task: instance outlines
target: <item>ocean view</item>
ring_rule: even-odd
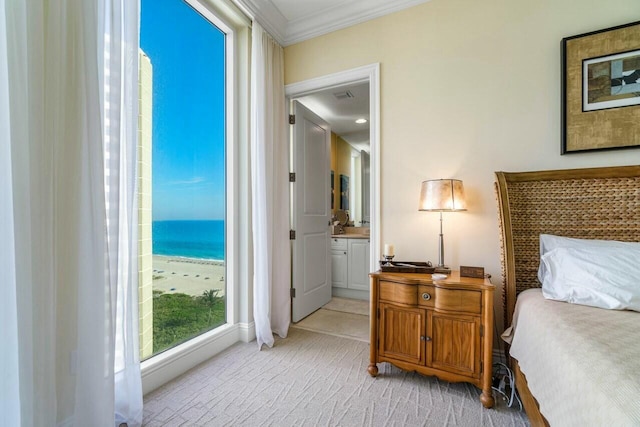
[[[153,221],[153,254],[158,255],[206,259],[223,261],[225,257],[225,227],[224,220],[169,220],[167,221]]]

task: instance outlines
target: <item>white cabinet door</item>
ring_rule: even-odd
[[[346,238],[337,238],[333,237],[331,240],[331,261],[332,287],[347,288],[348,282],[348,243]]]
[[[342,250],[337,250],[333,249],[331,253],[331,262],[332,284],[333,287],[347,288],[348,257],[346,249]]]
[[[348,248],[348,286],[350,289],[367,291],[369,290],[369,265],[370,243],[368,239],[349,239]]]

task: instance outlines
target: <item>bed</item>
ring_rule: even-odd
[[[640,425],[640,312],[625,310],[610,310],[550,300],[543,298],[538,279],[538,269],[540,262],[540,234],[548,234],[584,239],[611,240],[626,242],[640,242],[640,166],[617,167],[512,173],[495,172],[500,224],[505,328],[511,345],[508,349],[516,380],[516,385],[532,425],[608,425],[613,426]]]

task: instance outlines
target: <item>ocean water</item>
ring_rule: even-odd
[[[169,220],[167,221],[153,221],[152,227],[153,235],[153,255],[175,256],[204,259],[225,260],[225,227],[224,220]]]

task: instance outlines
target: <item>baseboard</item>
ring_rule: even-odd
[[[342,288],[332,287],[332,296],[335,297],[355,299],[369,301],[369,291],[364,291]]]
[[[142,381],[143,394],[147,394],[183,374],[194,367],[238,342],[242,341],[249,342],[251,335],[252,323],[246,324],[224,325],[189,341],[166,351],[141,363]],[[255,327],[253,333],[255,337]]]
[[[494,348],[492,354],[493,352],[493,363],[501,363],[506,364],[506,361],[505,356],[503,350]]]
[[[256,335],[255,322],[248,323],[240,323],[238,324],[240,336],[240,340],[243,342],[250,342],[256,339]]]

